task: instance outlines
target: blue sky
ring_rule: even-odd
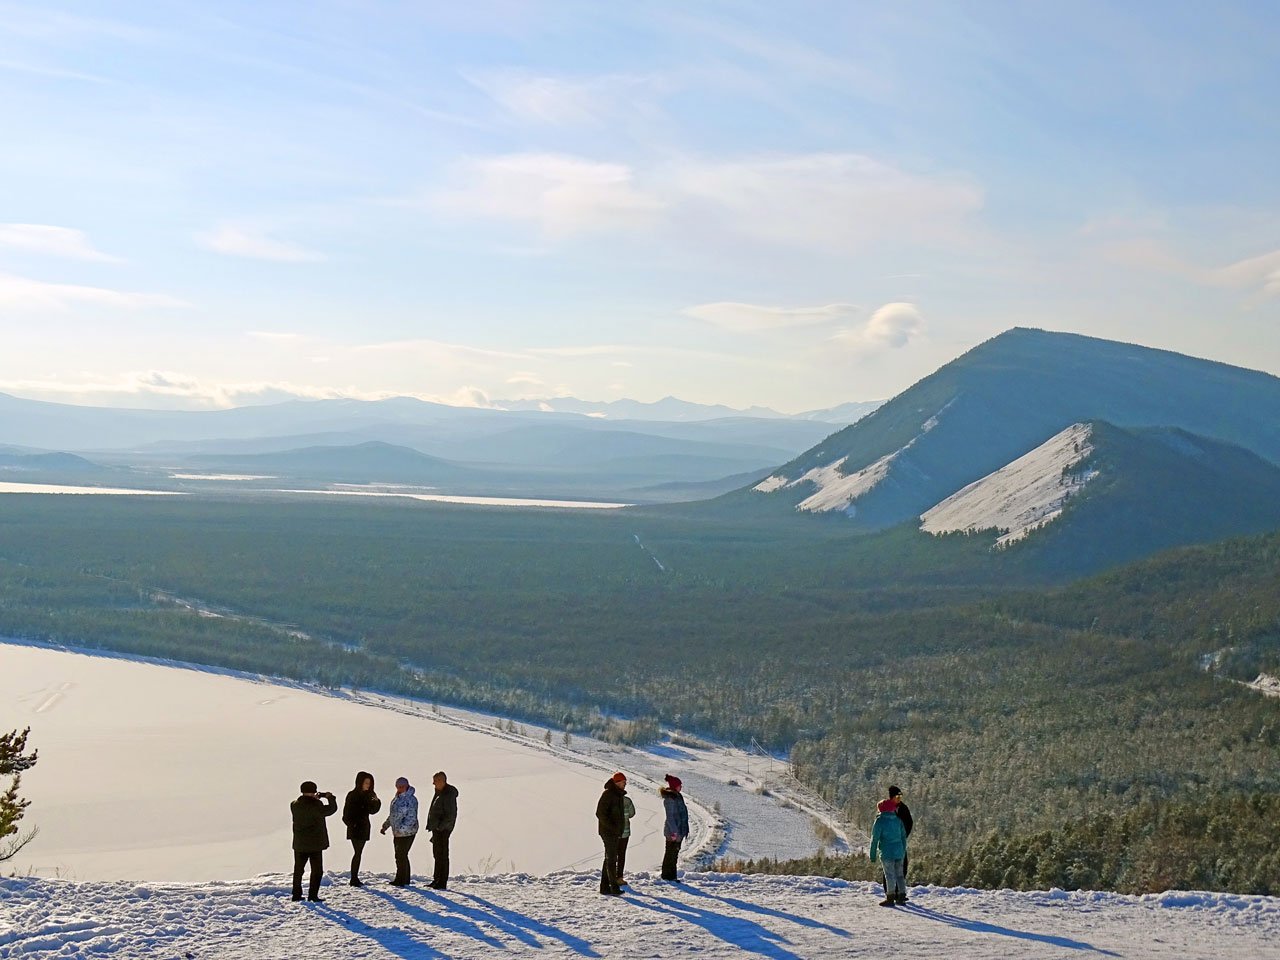
[[[665,397],[794,411],[891,395],[970,346],[1018,324],[1131,340],[1280,373],[1280,110],[1280,9],[1261,3],[600,3],[596,2],[16,3],[0,3],[0,390],[45,399],[141,406],[217,406],[295,397],[411,395],[473,405],[526,396]]]

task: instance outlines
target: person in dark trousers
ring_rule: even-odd
[[[625,869],[626,855],[631,834],[631,821],[637,813],[634,803],[630,797],[624,795],[623,801],[624,815],[624,822],[623,833],[619,839],[616,875],[620,887],[629,887],[625,877]]]
[[[433,880],[429,887],[439,890],[446,890],[449,873],[449,844],[451,834],[456,824],[458,790],[449,784],[445,773],[441,771],[433,775],[434,794],[428,811],[425,828],[430,834],[434,863]]]
[[[390,884],[396,886],[409,886],[411,878],[409,852],[419,829],[418,806],[415,789],[405,777],[399,777],[395,782],[396,794],[390,803],[388,816],[379,833],[385,834],[388,829],[392,830],[396,869],[395,877]]]
[[[606,782],[596,810],[598,829],[604,848],[604,857],[601,875],[600,894],[617,896],[622,894],[617,871],[619,844],[625,824],[624,804],[626,776],[618,771]]]
[[[371,837],[370,817],[381,809],[381,802],[374,791],[374,779],[371,773],[361,771],[356,775],[354,788],[346,795],[342,813],[342,820],[347,828],[346,835],[353,848],[353,855],[350,870],[350,885],[358,887],[363,886],[359,876],[363,848]]]
[[[665,778],[667,785],[659,790],[664,803],[665,813],[664,833],[665,850],[660,877],[664,880],[678,883],[677,866],[680,849],[683,841],[689,834],[689,821],[686,803],[682,795],[682,782],[678,777],[668,774]]]
[[[895,800],[885,799],[878,804],[878,812],[871,834],[871,843],[868,856],[871,863],[881,861],[884,874],[885,899],[879,905],[889,907],[907,903],[905,882],[902,871],[907,847],[905,826],[895,813],[898,805]]]
[[[909,838],[913,828],[913,820],[910,810],[902,799],[902,792],[898,786],[892,785],[888,788],[887,795],[889,799],[897,801],[897,815],[903,823],[906,837]],[[905,885],[909,866],[909,851],[904,853],[903,868],[903,880]]]
[[[310,863],[310,872],[308,901],[319,902],[319,892],[323,870],[323,851],[329,847],[329,841],[325,819],[337,811],[337,803],[334,794],[327,792],[319,792],[315,781],[305,781],[300,786],[300,796],[290,804],[292,819],[294,862],[292,901],[302,900],[301,880],[304,868]]]

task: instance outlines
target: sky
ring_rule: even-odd
[[[788,2],[433,1],[0,2],[0,391],[44,400],[143,407],[220,407],[303,397],[407,395],[474,406],[527,397],[664,398],[793,412],[891,396],[970,347],[1016,325],[1132,341],[1280,373],[1280,7],[1261,2]]]

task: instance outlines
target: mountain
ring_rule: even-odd
[[[0,474],[14,471],[48,473],[83,473],[99,471],[103,469],[100,465],[74,454],[59,452],[16,452],[17,448],[0,449]]]
[[[923,513],[919,528],[931,534],[996,531],[995,547],[1023,549],[1060,572],[1080,572],[1137,559],[1170,547],[1268,531],[1280,527],[1280,468],[1244,449],[1171,428],[1122,429],[1097,421],[1072,425],[1019,459],[972,483]]]
[[[358,483],[386,482],[391,483],[430,484],[466,478],[470,472],[465,467],[407,448],[375,441],[346,446],[316,446],[272,453],[229,455],[201,455],[188,458],[187,463],[194,468],[300,479]]]
[[[883,399],[874,401],[856,401],[844,403],[834,407],[808,411],[796,415],[797,419],[811,420],[835,424],[853,424],[884,404]]]
[[[967,485],[1007,466],[1074,424],[1102,421],[1122,428],[1165,427],[1238,446],[1274,464],[1280,462],[1280,380],[1271,375],[1155,349],[1075,335],[1018,328],[987,341],[933,373],[859,421],[829,437],[752,487],[721,497],[720,506],[754,513],[803,512],[840,514],[869,529],[915,519]]]
[[[537,398],[497,401],[495,406],[510,411],[570,413],[601,418],[645,421],[686,422],[738,417],[747,417],[755,419],[788,419],[787,415],[766,407],[754,406],[744,409],[737,409],[718,404],[710,405],[681,400],[672,395],[657,401],[645,402],[628,399],[612,401],[586,401],[571,397]]]

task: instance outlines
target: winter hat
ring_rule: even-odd
[[[625,785],[627,781],[625,774],[621,772],[615,772],[611,778],[612,782],[618,783],[620,785]]]
[[[300,784],[300,793],[305,794],[313,794],[318,792],[318,787],[316,783],[312,781],[305,781]]]
[[[888,787],[887,796],[892,799],[900,797],[902,793],[899,787],[895,785],[892,785]]]
[[[670,789],[677,792],[681,791],[682,785],[682,781],[674,775],[668,774],[665,779]]]
[[[882,801],[878,805],[878,811],[882,813],[891,812],[895,812],[898,806],[898,802],[893,799],[887,799]]]
[[[402,785],[406,787],[410,786],[409,780],[405,777],[401,776],[394,782],[397,787],[402,786]]]

